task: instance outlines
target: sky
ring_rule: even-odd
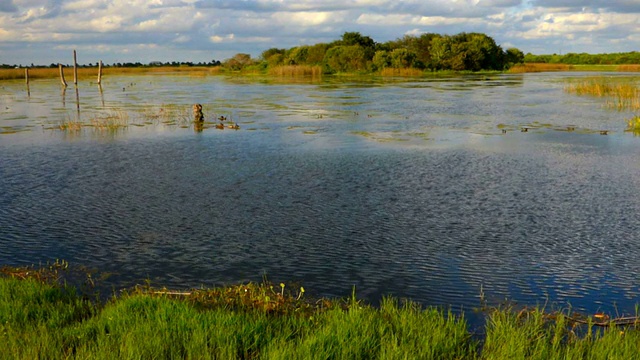
[[[338,40],[344,32],[359,32],[380,43],[422,33],[455,34],[462,32],[481,32],[493,37],[504,49],[515,47],[526,53],[545,54],[576,52],[600,53],[640,51],[640,0],[346,0],[107,0],[0,0],[0,64],[30,65],[69,64],[73,62],[72,51],[77,50],[79,64],[139,62],[146,64],[153,61],[204,62],[227,59],[238,53],[247,53],[256,59],[268,48],[288,48]]]

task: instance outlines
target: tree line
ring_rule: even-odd
[[[323,73],[360,72],[376,72],[386,68],[403,69],[411,68],[428,71],[450,70],[455,71],[504,70],[517,63],[524,61],[524,53],[516,48],[510,48],[505,51],[490,36],[480,33],[461,33],[454,35],[445,35],[426,33],[418,36],[408,35],[392,41],[377,43],[371,37],[363,35],[358,32],[345,32],[340,39],[332,42],[298,46],[287,49],[273,48],[263,51],[259,59],[252,59],[249,54],[238,54],[222,63],[224,67],[234,70],[239,70],[250,66],[265,69],[281,66],[294,65],[320,66]]]
[[[574,65],[615,65],[640,64],[640,52],[633,51],[633,52],[599,54],[577,53],[569,53],[562,55],[555,54],[549,55],[534,55],[528,52],[524,57],[524,62],[531,63],[569,64]]]

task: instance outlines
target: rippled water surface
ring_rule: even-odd
[[[624,131],[629,114],[606,109],[599,100],[566,94],[564,79],[585,74],[564,74],[476,76],[414,80],[331,80],[290,83],[262,79],[174,76],[107,77],[101,90],[94,84],[80,83],[78,98],[71,87],[63,94],[55,80],[32,81],[29,97],[21,82],[0,82],[0,263],[13,265],[36,264],[59,258],[114,274],[106,282],[119,288],[150,279],[156,284],[180,288],[258,281],[265,275],[274,281],[296,281],[316,296],[346,296],[355,285],[358,296],[375,303],[385,294],[411,298],[428,305],[450,305],[456,310],[478,306],[481,288],[491,305],[507,299],[530,305],[551,303],[587,311],[606,310],[632,314],[640,292],[640,160],[640,139]],[[206,120],[203,132],[194,131],[190,120],[192,103],[203,103]],[[215,130],[216,117],[222,115],[240,124],[240,130]],[[107,131],[95,123],[116,118],[129,126]],[[60,130],[62,125],[75,122],[86,124],[79,131]]]

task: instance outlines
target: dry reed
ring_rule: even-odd
[[[617,71],[624,72],[640,72],[640,64],[628,64],[626,65],[621,65],[617,66]]]
[[[117,75],[136,74],[155,73],[186,72],[201,75],[213,75],[221,73],[221,67],[187,66],[174,67],[170,66],[163,66],[159,67],[103,67],[103,76],[108,75]],[[59,71],[57,67],[55,68],[29,68],[29,75],[30,79],[36,79],[55,78],[59,77]],[[25,75],[24,68],[18,68],[16,69],[0,69],[0,80],[5,80],[24,79]],[[82,67],[78,68],[78,77],[81,79],[87,79],[97,77],[99,68],[95,67]],[[73,68],[68,67],[64,69],[68,71]]]
[[[526,63],[524,64],[517,64],[510,68],[509,71],[511,73],[524,73],[539,72],[562,71],[568,71],[574,69],[574,65],[562,64],[534,63]]]
[[[425,73],[422,70],[414,68],[392,68],[388,67],[383,69],[379,72],[380,75],[386,77],[414,77],[421,76]]]
[[[268,69],[268,74],[273,76],[290,77],[303,76],[322,77],[322,68],[319,66],[295,65],[290,65],[288,66],[279,66],[272,68]]]
[[[640,110],[640,90],[637,85],[624,79],[597,77],[591,77],[578,82],[571,83],[565,86],[565,91],[578,95],[583,95],[606,98],[605,105],[610,108],[620,110]]]

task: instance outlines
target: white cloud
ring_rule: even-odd
[[[358,31],[380,42],[392,40],[407,34],[419,35],[424,32],[451,33],[476,31],[485,32],[501,43],[538,53],[555,52],[559,44],[569,43],[575,51],[602,52],[627,51],[640,49],[640,0],[431,0],[251,0],[0,0],[0,51],[4,62],[50,63],[54,48],[87,46],[82,51],[111,57],[107,49],[115,49],[114,54],[127,54],[132,62],[153,55],[155,60],[174,61],[176,56],[210,58],[223,58],[220,54],[249,53],[256,55],[270,47],[284,48],[338,39],[346,31]],[[29,50],[20,50],[29,42]],[[150,46],[142,50],[140,45]]]

